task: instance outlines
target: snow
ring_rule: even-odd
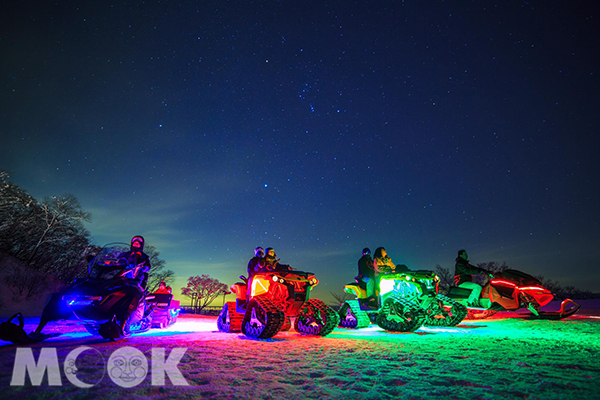
[[[500,313],[486,320],[466,321],[453,328],[422,328],[413,334],[384,332],[374,324],[363,330],[337,329],[325,338],[301,336],[294,331],[279,334],[269,340],[251,340],[238,333],[225,334],[217,331],[215,317],[182,315],[176,324],[164,330],[154,330],[116,342],[106,342],[90,335],[75,323],[50,324],[46,332],[61,332],[59,336],[32,347],[36,357],[43,346],[56,348],[61,364],[71,350],[87,344],[103,356],[84,360],[82,380],[99,383],[89,389],[79,389],[63,377],[62,386],[49,386],[46,377],[39,387],[31,386],[29,379],[24,387],[10,386],[17,346],[0,341],[0,398],[77,398],[224,399],[270,398],[303,399],[382,399],[402,397],[408,399],[600,399],[600,367],[597,361],[600,348],[600,306],[599,301],[586,301],[577,315],[562,321],[536,320],[514,313]],[[178,366],[190,386],[176,386],[167,378],[164,386],[151,386],[150,373],[137,387],[123,388],[111,381],[103,371],[111,353],[125,346],[137,347],[150,361],[153,348],[166,348],[168,355],[172,348],[182,347],[187,349]],[[26,319],[27,330],[33,330],[38,319]]]

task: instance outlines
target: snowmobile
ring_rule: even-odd
[[[403,265],[394,273],[380,276],[379,289],[379,296],[375,299],[368,297],[365,289],[366,285],[356,276],[356,283],[346,284],[343,291],[357,296],[356,300],[347,301],[340,307],[340,327],[356,329],[368,327],[370,322],[374,322],[383,329],[391,331],[410,332],[419,329],[422,325],[439,326],[454,326],[461,322],[467,314],[467,309],[462,305],[446,296],[438,294],[439,277],[431,271],[422,270],[410,271]]]
[[[539,280],[532,276],[517,270],[508,269],[500,273],[496,273],[494,276],[490,275],[490,280],[484,285],[479,299],[480,307],[468,306],[466,302],[471,292],[468,288],[451,287],[447,296],[458,302],[467,305],[469,313],[466,319],[480,319],[489,317],[499,311],[515,311],[522,308],[529,310],[535,318],[546,319],[563,319],[576,313],[581,306],[570,299],[563,300],[559,311],[541,311],[540,307],[547,305],[554,297],[551,291],[545,288]]]
[[[146,301],[147,301],[154,305],[152,320],[152,328],[165,328],[175,323],[179,315],[180,309],[179,307],[180,303],[178,300],[173,300],[173,295],[169,293],[154,293],[146,297]]]
[[[72,319],[80,321],[89,333],[101,335],[104,339],[117,340],[132,334],[148,331],[155,322],[163,327],[176,322],[178,311],[178,302],[173,302],[170,294],[162,296],[147,293],[140,285],[139,275],[140,266],[130,265],[124,256],[129,250],[129,245],[122,243],[112,243],[103,247],[99,253],[88,265],[88,277],[76,280],[67,290],[53,295],[43,312],[40,325],[51,320]],[[0,339],[19,344],[31,343],[46,339],[47,335],[36,334],[27,335],[23,329],[22,316],[17,315],[0,325]],[[154,320],[154,312],[157,307],[168,310],[169,318]],[[10,321],[16,318],[20,322],[18,326]]]
[[[265,339],[271,338],[280,331],[285,331],[291,328],[291,318],[295,317],[294,328],[300,333],[304,335],[326,336],[338,325],[339,319],[338,314],[323,302],[317,299],[309,299],[310,290],[319,283],[313,273],[287,269],[268,272],[255,273],[249,280],[244,276],[239,276],[244,282],[238,282],[231,286],[231,291],[236,294],[236,301],[226,303],[220,313],[217,323],[219,331],[226,332],[242,332],[247,336],[252,338]]]

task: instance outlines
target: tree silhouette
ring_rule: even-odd
[[[189,297],[195,302],[194,306],[198,308],[197,312],[201,312],[204,308],[210,304],[219,296],[228,290],[228,286],[213,278],[208,275],[203,275],[199,276],[193,276],[188,278],[187,287],[182,288],[181,291],[182,295]]]

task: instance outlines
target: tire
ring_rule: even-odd
[[[392,295],[385,300],[376,320],[378,326],[387,331],[400,332],[414,332],[422,326],[426,318],[425,312],[417,305],[411,302],[396,296]]]
[[[316,299],[310,299],[304,304],[295,320],[295,330],[302,334],[306,335],[325,336],[332,332],[339,323],[340,319],[339,315],[335,311],[320,300]]]
[[[257,339],[268,339],[272,337],[279,331],[285,320],[285,313],[279,309],[269,300],[265,298],[259,297],[250,300],[247,307],[241,326],[241,330],[246,336]]]
[[[468,311],[465,306],[443,295],[437,295],[435,299],[426,311],[427,314],[425,324],[427,326],[440,326],[449,327],[458,325],[467,315]]]
[[[353,329],[359,329],[367,327],[370,325],[370,320],[368,314],[360,309],[359,301],[355,300],[351,300],[344,303],[340,309],[339,314],[340,320],[339,327]]]
[[[229,333],[241,332],[241,326],[243,318],[243,315],[236,312],[236,302],[227,302],[223,307],[218,317],[217,322],[218,330],[222,332]]]

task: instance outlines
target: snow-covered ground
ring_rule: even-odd
[[[35,388],[27,378],[25,386],[10,386],[17,347],[0,341],[0,398],[96,398],[207,399],[267,398],[316,399],[330,398],[365,399],[406,398],[475,399],[600,399],[600,304],[596,301],[582,301],[582,310],[575,316],[563,321],[533,320],[514,313],[500,313],[486,320],[466,321],[454,328],[422,328],[414,333],[392,333],[383,331],[375,325],[361,330],[337,329],[326,338],[304,337],[293,331],[279,334],[271,340],[250,340],[241,334],[225,334],[217,331],[216,318],[183,315],[176,324],[164,330],[155,330],[114,343],[108,343],[91,336],[77,324],[49,324],[47,331],[62,334],[32,347],[36,360],[41,348],[56,348],[61,369],[68,353],[81,346],[89,346],[98,352],[88,351],[78,359],[78,379],[96,384],[87,390],[73,385],[61,370],[62,386],[49,386],[47,378]],[[134,347],[144,353],[150,365],[153,348],[166,348],[167,356],[173,348],[186,348],[178,367],[189,386],[174,386],[168,377],[164,385],[152,386],[151,373],[137,386],[125,389],[109,379],[106,365],[112,353],[127,346]],[[27,329],[32,331],[38,319],[27,319]]]

